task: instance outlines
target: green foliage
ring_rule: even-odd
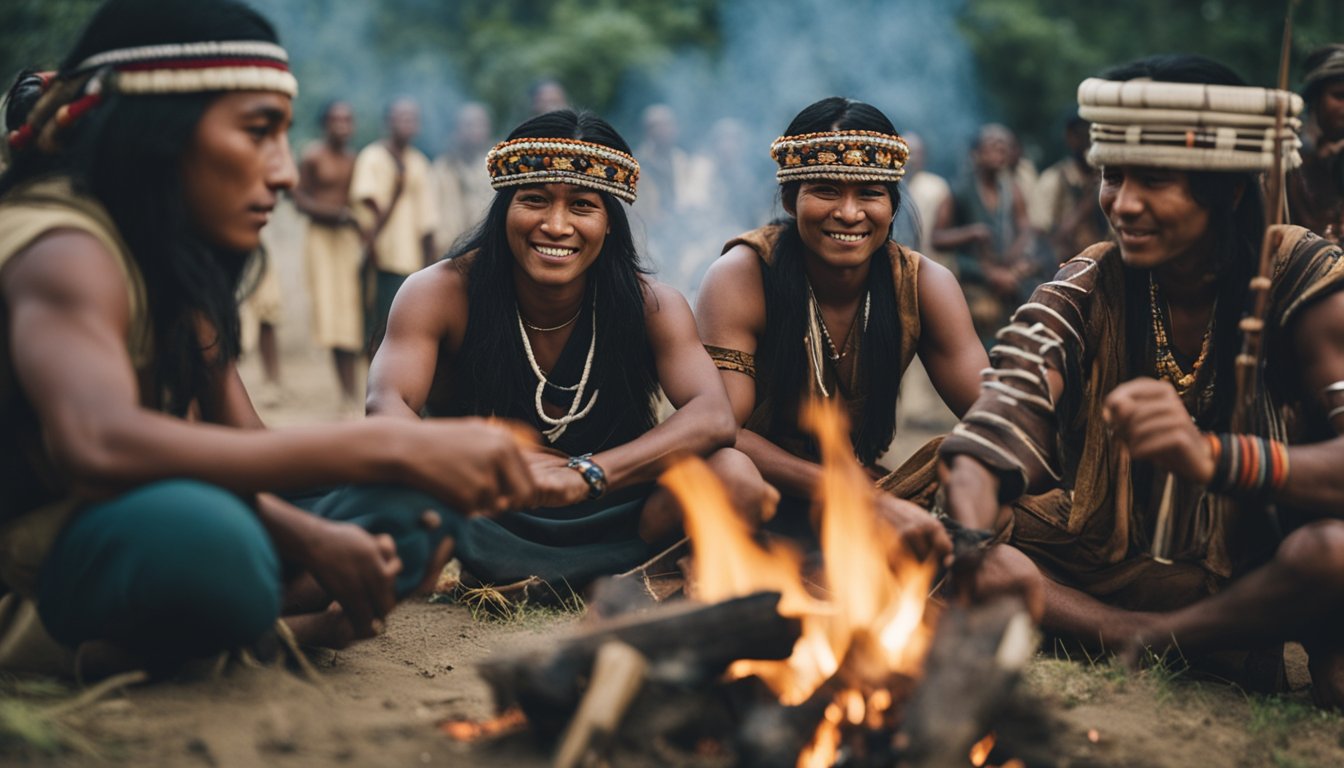
[[[1186,52],[1206,55],[1230,66],[1253,84],[1270,85],[1276,82],[1285,3],[1260,0],[1204,0],[1200,2],[1172,2],[1168,0],[1131,0],[1121,3],[1077,3],[1070,0],[969,0],[963,10],[961,27],[976,56],[986,98],[994,114],[1020,134],[1028,147],[1050,147],[1056,156],[1062,150],[1060,136],[1064,117],[1073,107],[1078,82],[1108,68],[1154,53]],[[1311,50],[1326,42],[1344,40],[1344,16],[1331,1],[1307,0],[1296,8],[1292,62],[1297,63]],[[1300,73],[1294,71],[1290,84],[1300,81]]]
[[[24,68],[53,69],[59,65],[61,58],[74,43],[85,22],[101,0],[7,0],[0,4],[0,64],[0,78],[4,78],[2,89],[7,89],[16,74]]]
[[[601,110],[611,105],[622,79],[631,73],[652,71],[678,48],[713,46],[718,36],[714,23],[717,0],[693,0],[667,4],[656,0],[503,0],[487,3],[440,3],[429,0],[385,0],[378,15],[374,37],[385,50],[404,53],[433,49],[448,56],[458,67],[468,91],[491,106],[495,115],[521,117],[526,107],[521,100],[531,84],[542,78],[555,78],[565,83],[573,103]]]

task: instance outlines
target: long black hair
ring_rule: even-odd
[[[762,265],[767,323],[758,352],[758,371],[768,371],[769,380],[758,379],[758,400],[767,385],[773,394],[772,431],[793,432],[809,374],[801,341],[807,334],[808,285],[804,265],[805,247],[793,216],[775,222],[782,228],[769,266]],[[874,462],[885,450],[895,433],[895,409],[901,373],[901,324],[895,295],[891,261],[885,253],[892,234],[889,226],[886,240],[871,256],[868,285],[872,300],[867,330],[862,330],[857,377],[865,398],[858,423],[851,425],[851,437],[857,457],[866,464]],[[840,97],[829,97],[807,107],[794,118],[785,131],[785,136],[836,130],[866,130],[895,135],[895,127],[883,113],[869,104]],[[794,181],[782,185],[781,196],[789,208],[794,206],[802,182]],[[898,183],[884,183],[891,198],[894,224],[901,198]]]
[[[105,207],[144,279],[154,344],[153,369],[156,392],[166,410],[181,416],[208,387],[211,377],[239,354],[238,294],[251,254],[226,250],[205,242],[193,228],[182,189],[181,158],[190,147],[202,114],[218,94],[132,95],[104,92],[102,102],[61,134],[61,148],[53,154],[31,149],[16,154],[10,167],[0,178],[0,196],[25,183],[45,176],[68,176],[77,191],[91,196]],[[88,76],[75,70],[82,61],[100,52],[136,46],[216,40],[279,41],[272,26],[251,8],[231,0],[109,0],[94,14],[58,72],[58,84]]]
[[[514,276],[516,260],[506,240],[506,217],[517,188],[498,190],[482,223],[450,252],[450,259],[471,254],[468,274],[468,326],[455,362],[452,413],[481,415],[516,415],[532,411],[536,379],[527,363],[517,327]],[[600,388],[602,397],[586,422],[600,425],[604,417],[625,421],[636,435],[656,424],[654,404],[659,384],[646,331],[645,311],[646,289],[642,276],[648,273],[635,246],[628,216],[619,199],[600,191],[609,225],[601,250],[587,273],[589,295],[596,291],[597,339],[589,392]],[[508,135],[508,140],[523,138],[571,138],[595,143],[630,154],[628,143],[605,121],[591,113],[564,109],[529,118]]]
[[[1195,201],[1208,212],[1208,226],[1213,236],[1214,270],[1217,277],[1217,302],[1210,345],[1215,384],[1209,409],[1197,415],[1201,428],[1209,430],[1228,430],[1234,405],[1235,359],[1240,350],[1239,320],[1248,308],[1250,279],[1258,273],[1259,253],[1266,226],[1266,205],[1258,175],[1248,172],[1191,171],[1189,175],[1191,194]],[[1128,80],[1145,77],[1155,81],[1243,86],[1247,83],[1231,69],[1215,61],[1197,55],[1169,54],[1145,58],[1107,71],[1102,77],[1112,80]],[[1153,354],[1148,270],[1125,269],[1125,328],[1129,340],[1127,365],[1130,376],[1151,370]],[[1135,339],[1149,339],[1147,344],[1132,343]]]

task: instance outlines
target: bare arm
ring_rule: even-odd
[[[648,281],[645,296],[647,332],[654,356],[660,385],[676,412],[649,431],[630,442],[595,455],[592,460],[605,470],[610,487],[617,488],[652,480],[665,469],[669,457],[680,454],[706,456],[718,449],[732,444],[735,431],[730,404],[712,361],[700,342],[690,307],[679,293],[667,285]]]
[[[763,335],[765,322],[764,288],[756,254],[747,246],[738,246],[714,262],[706,274],[697,299],[696,316],[701,339],[704,344],[729,348],[753,355],[758,351],[758,340]],[[792,495],[810,496],[820,476],[820,467],[781,448],[755,432],[742,428],[756,407],[754,378],[736,371],[720,370],[720,374],[731,404],[733,416],[739,428],[735,447],[751,458],[766,481]],[[759,370],[757,375],[770,375]]]
[[[140,406],[137,380],[124,344],[130,316],[124,278],[113,256],[89,235],[65,232],[48,235],[10,261],[0,273],[0,285],[10,312],[10,346],[19,384],[38,415],[51,456],[84,498],[100,497],[163,478],[188,476],[247,495],[269,490],[296,489],[336,483],[402,482],[435,495],[465,510],[490,509],[517,496],[530,498],[531,486],[509,434],[470,420],[410,426],[384,419],[272,431],[187,422]],[[220,387],[232,405],[215,407],[240,422],[248,418],[238,399],[246,395],[228,376]]]
[[[941,252],[961,249],[989,239],[991,235],[986,225],[978,223],[959,226],[955,226],[955,196],[949,195],[942,202],[937,213],[936,223],[931,236],[933,247]]]
[[[466,279],[450,261],[411,275],[399,291],[391,309],[386,335],[370,366],[366,407],[368,414],[418,419],[430,392],[439,363],[440,349],[446,344],[448,349],[455,351],[460,347],[468,318]]]
[[[1297,359],[1301,365],[1304,397],[1320,406],[1323,414],[1342,403],[1338,395],[1328,401],[1322,398],[1322,389],[1344,379],[1344,293],[1337,293],[1304,311],[1295,325],[1293,338]],[[1324,442],[1295,446],[1289,450],[1290,474],[1289,482],[1278,495],[1279,500],[1290,505],[1339,517],[1344,515],[1344,474],[1339,471],[1344,458],[1344,437],[1338,437]],[[1330,425],[1337,433],[1344,433],[1344,412],[1335,416]]]
[[[981,371],[989,366],[987,355],[975,332],[966,302],[960,286],[950,271],[926,257],[921,257],[918,286],[921,327],[919,354],[932,383],[942,399],[958,418],[962,417],[979,395]]]

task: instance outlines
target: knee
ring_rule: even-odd
[[[730,502],[738,513],[754,525],[773,516],[781,495],[773,486],[766,482],[752,460],[745,454],[735,448],[723,448],[709,456],[708,463],[727,491]]]
[[[1279,547],[1275,559],[1297,583],[1314,590],[1327,589],[1339,593],[1344,593],[1344,522],[1333,520],[1321,520],[1306,525],[1290,534]]]
[[[271,540],[252,509],[227,491],[196,482],[176,489],[180,499],[178,533],[159,539],[158,551],[145,557],[146,579],[162,585],[156,589],[165,609],[182,611],[183,620],[203,622],[229,646],[254,640],[273,624],[280,612],[281,594],[280,562]]]

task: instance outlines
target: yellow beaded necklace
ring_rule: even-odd
[[[1194,384],[1209,352],[1213,319],[1213,313],[1202,337],[1200,351],[1188,373],[1182,370],[1171,349],[1163,313],[1161,309],[1162,303],[1158,287],[1151,271],[1149,275],[1150,305],[1155,345],[1155,363],[1158,375],[1162,378],[1172,383],[1180,396],[1184,397]]]

